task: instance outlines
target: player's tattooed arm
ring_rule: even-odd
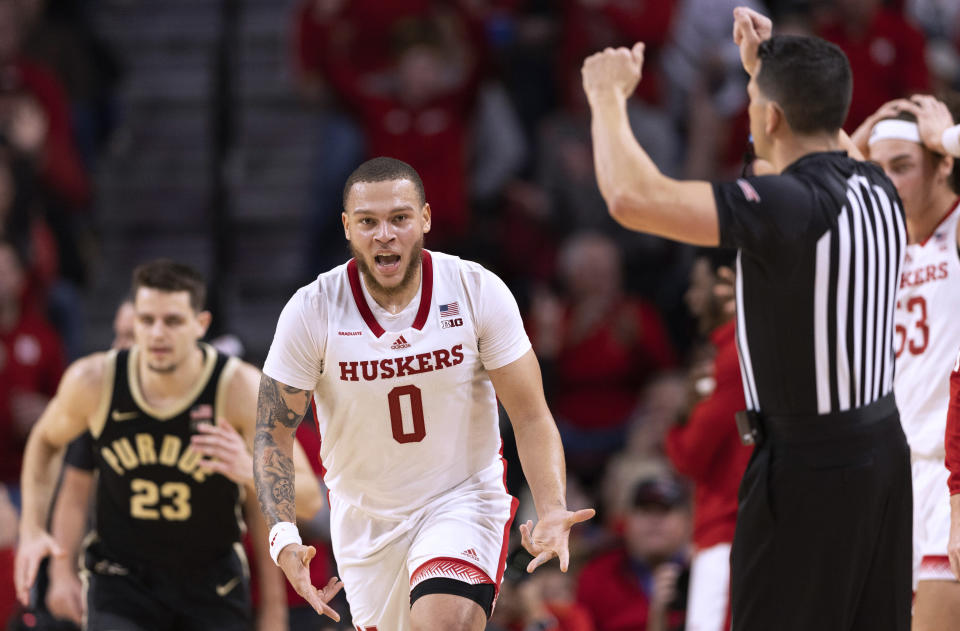
[[[261,375],[257,405],[256,432],[254,442],[254,479],[260,507],[269,526],[281,521],[295,522],[293,444],[296,430],[309,406],[311,392],[288,386],[265,375]]]

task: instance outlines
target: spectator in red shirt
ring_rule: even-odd
[[[43,66],[28,59],[22,54],[23,20],[16,2],[12,0],[0,0],[0,128],[11,146],[32,159],[47,186],[63,201],[76,210],[88,205],[91,192],[87,175],[82,166],[73,136],[68,101],[64,89],[53,73]]]
[[[565,0],[562,4],[563,19],[559,54],[560,76],[565,76],[569,68],[575,69],[578,75],[584,57],[608,46],[631,46],[638,41],[643,41],[650,52],[649,72],[643,80],[650,79],[649,83],[638,85],[638,97],[653,105],[660,105],[658,52],[666,44],[675,10],[676,0]]]
[[[720,264],[729,264],[729,256],[713,253],[698,258],[693,267],[687,301],[691,311],[697,318],[701,335],[709,334],[713,351],[691,370],[691,392],[692,408],[686,422],[672,428],[666,438],[666,451],[677,471],[695,482],[693,536],[695,550],[691,570],[691,580],[687,614],[687,630],[692,631],[718,631],[729,628],[729,556],[736,523],[738,487],[752,450],[741,443],[734,419],[735,413],[745,408],[735,337],[736,322],[732,320],[732,310],[725,308],[728,298],[718,298],[714,291],[718,282],[717,269]]]
[[[22,301],[25,284],[25,272],[22,257],[11,243],[0,240],[0,482],[10,486],[14,497],[18,499],[18,484],[22,455],[27,435],[55,391],[64,367],[64,359],[59,339],[50,325],[38,314],[23,307]]]
[[[678,631],[684,627],[690,524],[689,496],[683,482],[670,474],[641,480],[634,489],[632,506],[624,521],[623,545],[591,561],[580,573],[576,599],[589,610],[597,631]]]
[[[387,155],[415,165],[431,195],[433,220],[430,237],[431,246],[440,249],[456,249],[457,242],[465,236],[470,220],[467,198],[468,148],[469,123],[475,100],[478,77],[477,51],[474,24],[464,19],[462,13],[435,10],[425,13],[411,10],[409,18],[392,22],[386,31],[391,53],[386,64],[375,64],[363,50],[369,43],[356,37],[367,27],[363,24],[369,16],[354,9],[345,9],[313,16],[309,30],[301,30],[300,49],[309,51],[314,64],[359,121],[367,139],[367,152],[371,155]]]
[[[925,58],[925,39],[922,33],[905,19],[901,13],[883,6],[882,0],[838,0],[834,5],[834,13],[826,18],[819,31],[820,36],[838,45],[848,57],[854,77],[853,96],[845,128],[852,131],[868,116],[887,101],[919,92],[929,92],[929,76]]]
[[[622,291],[621,254],[610,238],[596,233],[585,233],[574,237],[564,245],[560,258],[560,270],[565,291],[563,299],[545,293],[535,299],[531,317],[531,339],[542,363],[553,410],[562,435],[569,469],[588,484],[596,481],[607,458],[622,447],[631,416],[640,402],[640,391],[649,377],[675,364],[674,353],[659,315],[651,305],[627,295]]]

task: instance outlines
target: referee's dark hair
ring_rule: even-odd
[[[800,134],[834,133],[844,125],[850,105],[852,92],[852,72],[846,56],[839,47],[820,38],[803,36],[779,35],[762,42],[757,49],[761,67],[756,77],[756,83],[762,94],[780,106],[792,130]]]
[[[398,159],[387,157],[376,157],[361,164],[353,171],[347,179],[343,191],[343,207],[346,211],[348,196],[355,183],[380,182],[406,179],[413,183],[419,195],[420,205],[425,204],[425,192],[423,183],[418,173],[411,165]]]

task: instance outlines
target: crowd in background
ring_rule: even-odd
[[[643,78],[629,106],[633,130],[663,172],[681,178],[717,179],[738,175],[748,148],[746,75],[730,37],[733,6],[746,5],[771,14],[779,31],[822,35],[845,50],[854,71],[854,91],[847,132],[889,99],[927,91],[950,102],[960,88],[960,3],[944,0],[302,0],[290,18],[290,61],[297,91],[320,129],[304,229],[310,233],[302,257],[304,280],[342,262],[341,193],[346,176],[365,158],[384,154],[410,163],[420,172],[434,216],[426,247],[480,261],[502,276],[519,300],[566,451],[570,507],[596,506],[600,515],[576,534],[573,570],[566,576],[549,567],[527,577],[512,558],[490,628],[517,631],[543,619],[564,630],[682,629],[690,552],[715,535],[716,526],[693,512],[693,480],[726,471],[732,489],[746,460],[735,444],[704,453],[690,430],[702,416],[736,410],[732,338],[728,259],[622,229],[611,220],[595,183],[587,108],[578,73],[585,55],[605,47],[647,43]],[[111,97],[122,68],[87,20],[90,4],[65,0],[0,0],[0,482],[0,557],[14,544],[20,456],[27,433],[53,392],[66,362],[84,349],[80,300],[96,255],[96,195],[90,177],[118,115]],[[503,423],[511,492],[527,500],[507,424]],[[9,617],[13,592],[8,571],[0,576],[0,617]],[[713,511],[729,523],[730,506]],[[528,500],[517,523],[533,510]]]

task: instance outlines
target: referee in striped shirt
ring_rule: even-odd
[[[662,175],[632,136],[624,104],[640,77],[644,45],[596,53],[584,62],[583,81],[591,108],[595,164],[600,188],[614,218],[626,227],[696,245],[737,247],[737,338],[748,409],[740,420],[741,432],[758,444],[741,485],[737,529],[731,554],[731,606],[734,631],[905,631],[910,627],[912,505],[909,455],[893,396],[893,309],[905,241],[904,215],[895,188],[878,167],[864,162],[842,130],[853,86],[849,63],[839,48],[813,37],[771,36],[770,20],[746,8],[734,10],[734,38],[749,75],[750,121],[756,151],[779,175],[744,178],[731,183],[679,182]]]

